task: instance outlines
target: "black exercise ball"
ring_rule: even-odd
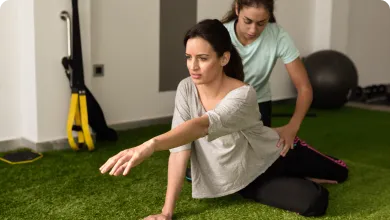
[[[333,50],[323,50],[314,53],[304,58],[303,61],[307,70],[308,74],[313,90],[313,100],[312,107],[316,108],[329,109],[339,108],[345,105],[352,90],[358,86],[358,75],[357,70],[353,62],[347,56],[340,52]]]

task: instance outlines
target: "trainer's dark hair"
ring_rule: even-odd
[[[222,23],[226,23],[231,21],[237,19],[238,17],[236,13],[236,4],[238,7],[238,11],[240,11],[244,6],[249,7],[263,7],[270,13],[270,17],[269,22],[272,23],[276,23],[276,20],[274,14],[274,0],[234,0],[232,4],[231,10],[223,17],[222,22]]]
[[[235,47],[232,43],[229,32],[222,23],[222,22],[216,19],[206,19],[201,21],[188,30],[184,38],[184,46],[186,46],[188,40],[192,38],[200,37],[207,41],[212,47],[216,53],[219,58],[226,52],[230,52],[230,59],[227,65],[224,66],[224,71],[227,76],[243,81],[244,79],[244,74],[242,60],[238,52]]]

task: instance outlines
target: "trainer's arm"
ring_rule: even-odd
[[[299,57],[292,62],[285,65],[287,70],[294,85],[296,89],[298,94],[297,96],[296,107],[292,117],[290,120],[289,124],[293,125],[298,131],[309,109],[312,102],[313,97],[313,93],[311,85],[308,77],[307,72]]]

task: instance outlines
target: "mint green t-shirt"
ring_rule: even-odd
[[[284,64],[290,63],[301,55],[300,54],[289,34],[279,25],[276,23],[268,23],[267,25],[261,34],[255,41],[248,45],[244,46],[239,41],[236,35],[234,25],[236,20],[224,24],[230,34],[233,44],[238,51],[242,59],[244,67],[245,79],[244,81],[255,88],[257,95],[257,103],[272,100],[269,78],[278,58],[281,58]]]

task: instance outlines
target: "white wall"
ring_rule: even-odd
[[[172,115],[174,100],[174,92],[159,92],[159,16],[159,1],[135,1],[119,0],[115,1],[95,0],[92,3],[92,63],[103,63],[105,66],[105,76],[101,78],[96,77],[92,79],[92,86],[94,94],[98,100],[105,113],[108,123],[125,123],[131,121],[136,121],[146,119],[164,117]]]
[[[231,8],[232,2],[232,0],[197,0],[197,21],[200,21],[204,19],[218,19],[218,20],[222,19],[225,15]]]
[[[19,118],[20,128],[20,134],[18,134],[26,139],[34,142],[38,141],[38,129],[37,106],[37,90],[36,92],[37,84],[36,80],[35,49],[35,37],[34,10],[33,12],[34,4],[34,0],[11,0],[19,3],[18,11],[19,19],[18,27],[19,47],[19,54],[17,59],[19,60],[19,74],[20,78],[19,82],[20,88],[20,114]]]
[[[312,24],[312,42],[314,51],[326,49],[330,48],[331,44],[332,26],[333,9],[332,8],[334,1],[314,0],[316,1],[312,1],[314,7],[312,8],[314,12],[311,17],[313,21]]]
[[[349,32],[348,40],[347,53],[355,63],[359,72],[359,84],[362,86],[381,83],[390,84],[390,8],[386,3],[380,0],[371,1],[359,0],[350,0],[350,7]]]
[[[20,86],[19,82],[20,78],[18,66],[19,66],[19,52],[20,44],[19,46],[18,22],[18,2],[13,0],[3,3],[0,9],[0,65],[0,101],[1,105],[0,110],[0,141],[4,140],[15,139],[20,135],[20,111],[19,113],[20,105],[19,100]]]
[[[61,65],[61,58],[66,55],[66,29],[65,22],[60,19],[60,11],[70,7],[70,1],[66,1],[34,0],[35,38],[36,70],[37,104],[38,134],[37,140],[41,141],[51,138],[62,138],[66,132],[66,118],[69,100],[69,89],[63,69]]]
[[[350,12],[350,3],[356,0],[346,0],[338,1],[336,0],[332,2],[332,11],[330,20],[331,28],[331,34],[329,38],[331,43],[330,48],[339,51],[343,53],[347,53],[348,40],[350,33],[349,34]],[[319,23],[318,26],[322,26]],[[320,1],[322,0],[317,0]]]

